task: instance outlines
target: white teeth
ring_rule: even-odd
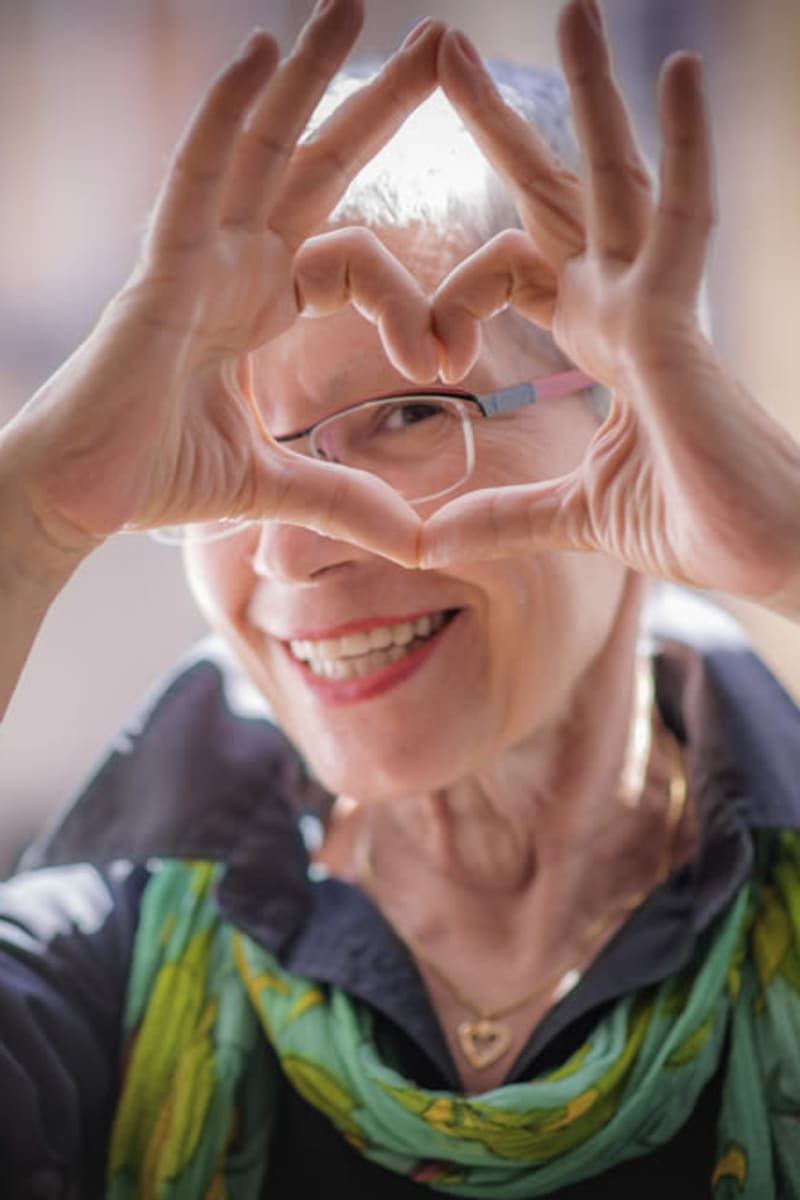
[[[381,627],[370,630],[368,636],[371,649],[383,649],[393,644],[393,630],[389,627]]]
[[[340,639],[324,639],[312,644],[315,657],[332,660],[340,657]]]
[[[368,634],[364,633],[356,633],[344,636],[340,639],[341,651],[342,656],[351,656],[363,654],[369,651],[370,647],[370,640]]]
[[[378,627],[366,632],[359,632],[336,638],[313,640],[299,639],[289,642],[291,653],[295,658],[305,662],[316,675],[337,681],[365,676],[403,657],[423,639],[427,639],[439,630],[446,621],[444,612],[422,616],[413,621]]]

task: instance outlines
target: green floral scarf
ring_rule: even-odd
[[[716,1070],[726,1040],[728,1047],[711,1192],[716,1200],[800,1200],[800,834],[784,832],[757,837],[757,870],[694,961],[678,976],[618,1002],[579,1050],[557,1071],[474,1097],[420,1090],[377,1057],[370,1011],[341,992],[286,973],[272,956],[219,918],[212,895],[221,867],[206,863],[165,862],[145,890],[124,1018],[130,1049],[112,1137],[107,1196],[115,1200],[260,1200],[268,1173],[269,1131],[279,1083],[270,1043],[295,1090],[327,1116],[347,1141],[372,1161],[443,1194],[504,1200],[546,1194],[668,1142],[689,1117],[703,1087]]]

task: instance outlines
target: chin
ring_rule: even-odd
[[[346,735],[325,734],[311,739],[308,729],[300,738],[287,729],[287,734],[298,749],[317,780],[332,794],[350,796],[355,799],[373,802],[388,802],[407,796],[434,792],[453,784],[469,767],[466,763],[463,770],[455,770],[454,765],[461,758],[442,752],[441,744],[433,747],[428,755],[418,739],[394,736],[381,746],[374,737],[367,747],[364,740],[367,735],[354,730]]]

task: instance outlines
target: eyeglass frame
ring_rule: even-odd
[[[577,368],[570,369],[490,392],[478,394],[464,389],[428,387],[393,391],[353,403],[328,414],[299,431],[282,435],[269,435],[274,444],[285,445],[312,436],[315,432],[348,413],[393,400],[413,400],[417,398],[434,397],[472,404],[485,418],[519,411],[539,401],[590,389],[597,386],[597,380]],[[470,477],[474,468],[475,456],[472,427],[464,410],[462,417],[467,455],[467,470],[459,481],[438,492],[409,501],[412,505],[434,500],[453,492]],[[211,542],[234,534],[250,525],[259,523],[256,518],[220,518],[218,523],[230,526],[203,537],[203,542]],[[155,540],[168,544],[181,544],[183,539],[172,537],[168,530],[155,529],[149,532]],[[312,444],[312,456],[319,461],[331,461],[315,452]]]
[[[276,444],[285,445],[308,437],[312,457],[318,460],[329,461],[323,453],[317,453],[313,438],[316,433],[347,414],[394,400],[411,400],[432,397],[472,404],[484,418],[509,413],[528,407],[541,400],[554,398],[595,387],[598,381],[576,367],[564,371],[490,392],[478,394],[464,389],[433,387],[395,390],[359,401],[332,412],[296,432],[271,437]],[[461,479],[441,490],[409,501],[413,505],[437,499],[454,491],[471,476],[475,461],[474,444],[470,422],[466,419],[463,424],[467,456],[467,468]]]

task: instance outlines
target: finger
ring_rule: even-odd
[[[688,299],[696,299],[704,273],[710,236],[715,219],[710,138],[702,90],[702,67],[696,56],[680,52],[665,63],[660,82],[660,110],[663,145],[660,167],[659,196],[651,231],[643,251],[643,268],[651,278],[659,280],[659,286],[676,290]]]
[[[477,143],[512,193],[523,223],[549,265],[556,270],[569,258],[580,252],[585,243],[580,186],[577,179],[525,120],[504,100],[473,46],[462,34],[448,30],[442,40],[439,53],[439,74],[442,87]]]
[[[481,347],[481,323],[511,306],[539,326],[550,327],[558,284],[553,272],[522,231],[508,230],[498,235],[459,264],[439,286],[433,300],[433,329],[441,345],[440,368],[443,379],[451,383],[462,379],[476,362]]]
[[[425,568],[440,568],[456,562],[499,558],[550,551],[572,551],[593,549],[590,526],[575,475],[567,475],[541,484],[491,488],[468,493],[446,504],[428,519],[423,526],[420,547],[420,567]]]
[[[216,225],[226,176],[247,110],[276,67],[278,56],[277,45],[269,35],[257,31],[248,40],[238,56],[222,70],[210,86],[198,107],[175,151],[170,169],[155,207],[148,240],[158,250],[173,250],[197,243]]]
[[[405,266],[384,246],[373,232],[364,228],[346,228],[309,239],[301,247],[295,259],[295,286],[299,311],[310,316],[324,316],[338,311],[350,304],[377,327],[389,361],[406,377],[422,382],[431,382],[438,375],[438,352],[431,330],[430,305],[420,286]]]
[[[359,32],[363,18],[362,0],[320,0],[302,30],[290,53],[281,63],[251,114],[238,144],[225,207],[224,222],[258,230],[264,227],[272,199],[280,186],[286,166],[306,125],[322,95],[349,52]]]
[[[269,217],[270,226],[294,248],[320,228],[363,166],[386,144],[411,113],[436,87],[436,54],[444,27],[439,22],[427,22],[413,32],[401,48],[385,64],[376,77],[343,102],[309,139],[299,146],[290,164],[282,191],[276,200]]]
[[[422,519],[386,482],[368,473],[330,463],[323,463],[284,450],[273,443],[264,449],[252,510],[244,514],[255,519],[266,519],[304,526],[326,536],[348,541],[408,567],[417,566]]]
[[[590,244],[602,255],[633,259],[647,230],[651,208],[650,179],[636,144],[626,106],[614,78],[600,11],[595,0],[574,0],[563,10],[558,29],[561,58],[571,97],[575,125],[586,168],[584,182],[589,198],[586,210],[587,233]]]

